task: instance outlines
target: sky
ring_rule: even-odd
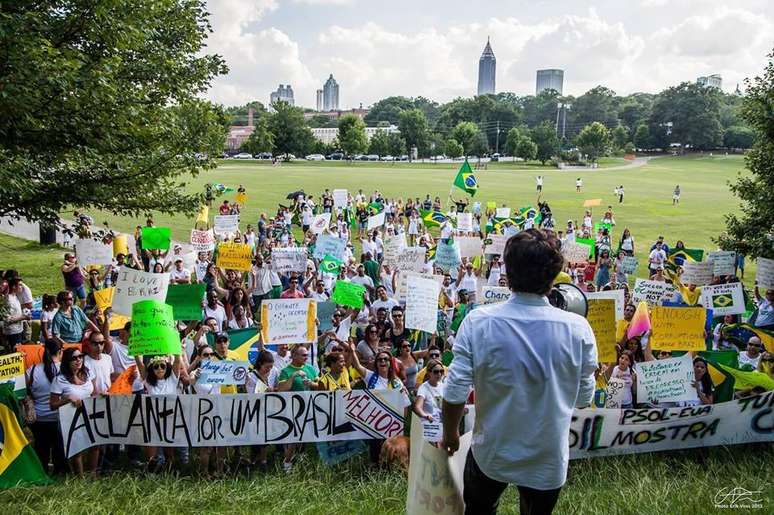
[[[767,0],[602,0],[589,3],[579,0],[289,0],[207,0],[212,29],[205,52],[223,55],[231,71],[215,80],[207,97],[224,105],[240,105],[255,99],[268,104],[269,94],[281,84],[292,84],[296,105],[315,107],[315,92],[332,73],[340,86],[340,108],[367,107],[380,99],[393,95],[422,96],[441,102],[476,94],[478,60],[489,36],[497,61],[496,90],[525,95],[535,93],[535,71],[542,68],[564,68],[564,94],[577,96],[600,84],[622,95],[638,92],[656,93],[672,85],[714,73],[722,74],[724,91],[733,92],[737,84],[762,72],[774,47],[774,2]]]

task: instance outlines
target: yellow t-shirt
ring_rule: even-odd
[[[322,386],[324,390],[331,391],[340,389],[345,390],[351,390],[350,379],[348,370],[345,368],[339,376],[338,380],[334,378],[330,372],[326,372],[319,380],[318,383]]]

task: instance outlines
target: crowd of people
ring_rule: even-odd
[[[43,464],[51,464],[54,473],[105,473],[122,461],[154,470],[188,464],[204,475],[220,475],[235,469],[267,469],[272,453],[288,472],[297,460],[301,444],[287,445],[280,451],[261,446],[246,448],[152,448],[140,448],[95,447],[66,461],[57,423],[57,410],[68,403],[78,406],[87,397],[107,394],[118,375],[135,366],[132,391],[150,395],[256,393],[274,391],[388,389],[401,391],[407,411],[427,421],[440,421],[444,378],[454,350],[455,335],[465,317],[481,301],[481,286],[509,286],[501,255],[463,256],[457,266],[441,267],[434,260],[435,246],[459,236],[477,236],[483,240],[495,232],[510,236],[530,227],[555,232],[562,243],[593,240],[593,257],[579,263],[566,263],[556,282],[571,282],[585,292],[623,290],[626,301],[623,324],[619,324],[616,362],[599,364],[596,383],[601,391],[610,377],[625,381],[627,391],[621,407],[653,407],[637,397],[635,364],[670,357],[671,353],[651,350],[648,334],[627,338],[626,325],[636,313],[631,298],[632,277],[624,267],[625,257],[634,256],[647,261],[648,279],[673,283],[678,290],[672,303],[697,305],[700,286],[681,283],[679,263],[671,269],[669,245],[664,236],[653,242],[642,242],[617,222],[611,205],[600,216],[587,209],[579,220],[568,220],[563,228],[555,222],[548,202],[538,201],[538,208],[521,210],[522,218],[500,217],[492,205],[450,198],[445,205],[439,197],[387,198],[378,191],[349,193],[345,207],[337,207],[329,189],[318,196],[298,193],[270,217],[265,213],[238,232],[219,236],[220,240],[248,244],[254,251],[250,272],[219,269],[213,252],[198,252],[192,261],[185,258],[192,251],[187,243],[173,243],[169,251],[142,249],[142,227],[134,233],[135,245],[107,266],[86,266],[68,249],[61,264],[62,288],[57,292],[32,292],[21,274],[12,268],[2,271],[2,353],[12,353],[17,345],[37,341],[43,348],[42,361],[26,370],[27,395],[34,446]],[[132,321],[116,328],[112,309],[99,310],[94,293],[114,285],[124,267],[169,275],[171,284],[204,283],[205,291],[200,319],[177,322],[182,352],[173,356],[131,356],[127,347]],[[260,327],[260,305],[267,299],[310,298],[322,303],[330,300],[337,279],[362,285],[366,291],[362,310],[338,305],[330,318],[330,329],[320,330],[316,342],[268,349],[260,343],[244,386],[216,386],[199,382],[203,361],[232,359],[228,331]],[[403,234],[408,245],[428,249],[423,273],[441,276],[437,330],[431,334],[406,327],[405,301],[399,294],[399,270],[384,262],[385,239]],[[738,315],[717,318],[707,336],[709,350],[737,350],[740,364],[774,377],[774,349],[766,349],[756,335],[739,342],[725,329],[741,322]],[[312,253],[319,235],[309,228],[319,213],[331,213],[330,224],[320,233],[342,239],[346,243],[341,265],[336,272],[324,271]],[[272,248],[306,247],[309,252],[305,272],[279,273],[272,268]],[[753,325],[764,330],[774,329],[774,292],[755,289]],[[716,402],[706,359],[697,354],[693,359],[698,402],[704,405]],[[108,242],[116,236],[108,229],[96,229],[88,215],[78,213],[71,234],[81,238],[98,238]],[[459,213],[472,213],[472,231],[458,231],[454,222]],[[217,210],[221,214],[239,214],[239,206],[224,200]],[[371,461],[378,462],[382,440],[369,440]],[[383,226],[368,230],[368,220],[376,212],[385,214]],[[715,284],[740,281],[736,274],[713,278]],[[544,178],[538,177],[537,188],[541,193]],[[675,241],[675,249],[685,248],[683,242]],[[623,203],[623,186],[617,192]]]

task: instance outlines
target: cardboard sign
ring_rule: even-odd
[[[166,298],[170,277],[168,273],[160,273],[156,274],[132,269],[124,266],[119,273],[115,288],[112,307],[115,313],[130,316],[133,311],[132,304],[144,300],[154,300],[163,303]]]
[[[272,300],[264,300],[261,304],[261,331],[265,345],[288,344],[308,343],[316,340],[316,322],[317,314],[315,301],[311,299],[276,299]]]
[[[588,299],[588,308],[587,319],[594,333],[596,341],[598,357],[598,361],[602,363],[614,363],[617,361],[616,344],[616,335],[615,300],[611,299]]]
[[[194,229],[191,231],[190,242],[193,249],[198,252],[206,252],[214,250],[215,246],[215,237],[212,229],[208,230],[198,230]]]
[[[481,238],[475,236],[473,237],[455,237],[455,241],[458,245],[460,250],[460,256],[470,258],[476,257],[482,255],[482,242]]]
[[[327,254],[339,260],[343,260],[346,246],[346,240],[329,234],[322,234],[317,237],[314,249],[313,256],[314,258],[322,260]]]
[[[624,318],[625,298],[625,294],[624,290],[620,289],[618,290],[614,290],[595,292],[586,292],[587,299],[613,299],[615,302],[615,316],[616,320],[620,320]]]
[[[331,212],[316,215],[309,230],[315,234],[320,234],[330,225]]]
[[[402,252],[407,246],[405,233],[399,233],[401,234],[386,236],[384,240],[383,265],[387,265],[394,268],[398,263],[399,257]]]
[[[587,262],[589,258],[589,247],[585,245],[569,241],[567,241],[562,244],[561,251],[563,256],[567,262],[574,263]]]
[[[681,282],[685,285],[689,285],[691,284],[699,286],[705,285],[711,283],[713,278],[713,263],[708,261],[702,262],[686,261],[682,264],[683,272],[680,277]]]
[[[250,271],[252,266],[252,261],[253,253],[252,248],[249,244],[233,243],[222,243],[218,245],[217,262],[217,266],[221,268],[242,271]]]
[[[364,304],[364,299],[363,297],[366,291],[364,286],[346,281],[338,280],[336,282],[331,300],[337,304],[358,309],[362,308]]]
[[[622,260],[622,267],[621,265],[622,271],[626,274],[636,274],[639,264],[639,262],[637,258],[633,256],[625,256]]]
[[[457,213],[456,222],[457,220],[457,230],[460,232],[473,232],[472,213]]]
[[[704,307],[670,307],[654,306],[651,311],[651,322],[652,330],[650,342],[653,349],[663,350],[706,351],[704,335],[706,316],[706,311]]]
[[[774,259],[770,259],[759,257],[757,261],[756,280],[761,291],[770,289],[774,289]]]
[[[492,286],[487,285],[482,287],[481,294],[477,299],[478,304],[488,304],[504,302],[510,299],[511,291],[508,287]]]
[[[216,215],[214,218],[214,233],[221,235],[232,235],[239,231],[239,215]]]
[[[114,257],[120,254],[128,255],[130,247],[129,244],[129,235],[125,234],[118,233],[114,235],[112,242],[113,248],[113,255]],[[134,242],[131,248],[135,247]],[[132,243],[134,239],[132,236]]]
[[[698,397],[696,388],[691,384],[695,379],[691,354],[686,354],[680,357],[636,363],[637,377],[637,394],[638,402],[658,403],[664,402],[697,401]]]
[[[331,467],[349,460],[354,457],[367,451],[368,447],[363,441],[355,440],[348,440],[336,442],[317,442],[316,447],[320,458],[326,466]]]
[[[398,257],[395,269],[404,272],[421,272],[425,266],[425,258],[427,250],[425,247],[406,247],[401,252]]]
[[[437,331],[438,300],[440,292],[439,284],[434,280],[421,277],[417,275],[408,275],[408,283],[406,304],[405,323],[406,327],[412,329],[418,329],[431,334]]]
[[[395,298],[398,302],[405,303],[407,298],[408,284],[408,277],[414,275],[436,281],[439,285],[440,289],[444,279],[443,276],[425,273],[407,272],[399,272],[397,280],[397,290],[395,293]]]
[[[108,265],[112,264],[113,256],[113,246],[111,245],[102,243],[102,241],[94,240],[90,239],[79,239],[75,241],[76,255],[79,265],[83,266],[96,265]]]
[[[171,229],[167,227],[142,227],[141,232],[141,245],[142,249],[153,250],[169,250],[171,242]]]
[[[342,209],[346,208],[348,204],[348,189],[334,189],[332,193],[334,207]]]
[[[662,301],[671,299],[674,294],[675,290],[674,286],[663,282],[648,280],[637,278],[631,296],[632,303],[636,305],[643,300],[650,306],[660,305]]]
[[[113,300],[115,293],[115,286],[94,291],[93,294],[95,301],[96,307],[103,312],[108,308],[112,307]],[[110,320],[109,328],[111,331],[123,329],[125,327],[126,323],[130,321],[130,317],[116,313],[112,313]]]
[[[234,385],[244,385],[250,365],[248,361],[236,361],[226,360],[222,361],[210,360],[203,360],[200,365],[200,375],[197,380],[197,384]]]
[[[625,381],[623,379],[611,377],[608,381],[605,391],[606,395],[605,400],[605,408],[612,409],[621,409],[622,403],[625,396],[627,386]]]
[[[21,352],[13,353],[0,356],[0,385],[8,383],[13,385],[14,393],[17,398],[22,398],[26,395],[25,363],[25,355]]]
[[[202,320],[202,304],[207,286],[203,283],[196,284],[173,284],[168,287],[165,303],[172,307],[174,320]]]
[[[593,207],[601,205],[602,201],[603,200],[598,198],[596,199],[588,199],[584,201],[583,206],[584,207]]]
[[[509,236],[505,235],[495,234],[488,234],[485,242],[484,253],[488,255],[503,255]]]
[[[734,251],[713,251],[708,253],[708,261],[712,262],[713,266],[713,275],[717,277],[722,276],[735,274],[736,254]]]
[[[508,218],[510,217],[511,209],[508,207],[502,207],[500,208],[496,208],[495,218]]]
[[[273,248],[271,255],[271,266],[273,270],[279,274],[293,272],[297,272],[301,273],[305,272],[308,253],[306,247],[288,247],[284,248]]]
[[[317,318],[319,322],[318,330],[322,333],[332,329],[333,325],[332,316],[338,308],[335,302],[329,301],[325,301],[323,302],[317,302],[316,306],[317,310]]]
[[[380,227],[384,225],[385,219],[385,214],[386,213],[382,212],[375,215],[368,217],[367,224],[367,230],[370,231],[373,229]]]
[[[154,300],[143,300],[134,303],[132,307],[132,322],[129,340],[128,351],[129,355],[164,355],[181,353],[181,341],[174,320],[172,307],[162,302]]]
[[[713,310],[713,316],[721,316],[745,313],[746,309],[743,292],[743,287],[742,283],[729,283],[727,284],[709,285],[702,288],[702,293],[701,301],[703,306],[707,309]]]
[[[457,267],[461,262],[460,252],[456,242],[451,241],[447,243],[439,241],[436,248],[435,264],[447,273],[452,268]]]

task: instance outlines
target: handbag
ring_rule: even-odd
[[[36,413],[32,397],[32,388],[34,381],[34,376],[35,366],[33,366],[30,373],[30,378],[29,391],[27,396],[25,396],[21,403],[22,415],[25,423],[28,425],[32,424],[36,422]]]

